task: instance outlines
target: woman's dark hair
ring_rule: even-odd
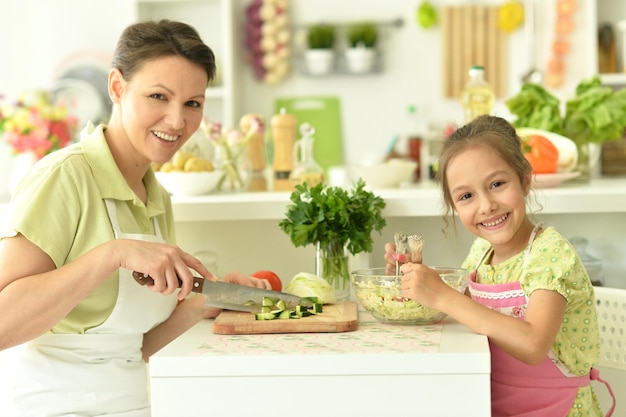
[[[484,115],[478,117],[471,122],[458,129],[445,141],[439,157],[439,162],[437,174],[437,179],[442,189],[445,214],[447,226],[449,217],[454,219],[454,203],[447,182],[447,168],[453,158],[468,148],[483,146],[489,148],[506,161],[517,175],[521,185],[525,186],[527,176],[532,172],[532,167],[523,154],[521,147],[522,140],[517,134],[515,129],[507,120],[494,116]]]
[[[180,56],[200,66],[205,70],[209,82],[213,80],[216,69],[214,53],[202,40],[195,28],[185,23],[165,19],[157,21],[144,21],[130,25],[124,30],[118,41],[113,57],[112,66],[120,70],[126,80],[130,80],[145,62],[164,56]]]

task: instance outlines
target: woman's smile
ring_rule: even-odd
[[[164,132],[153,130],[152,133],[158,138],[168,142],[174,142],[181,136],[179,135],[171,135]]]

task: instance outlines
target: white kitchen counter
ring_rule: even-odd
[[[288,204],[290,204],[288,192],[251,192],[249,193],[220,194],[192,197],[172,197],[176,222],[236,220],[279,220],[283,218]],[[591,213],[626,212],[626,178],[597,178],[586,184],[566,183],[559,187],[535,189],[538,201],[543,207],[542,213],[548,214],[559,213]],[[375,190],[375,193],[383,198],[387,204],[384,213],[386,217],[440,216],[442,213],[440,188],[433,182],[429,181],[405,188]]]
[[[365,312],[360,312],[359,329],[353,332],[339,333],[309,333],[262,335],[218,335],[211,332],[212,319],[201,322],[152,357],[150,363],[153,417],[188,415],[257,416],[296,415],[306,417],[332,416],[388,417],[412,415],[482,417],[490,415],[490,355],[486,337],[474,333],[461,324],[451,321],[429,326],[396,326],[379,324]]]

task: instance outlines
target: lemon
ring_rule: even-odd
[[[520,27],[524,21],[524,8],[521,2],[517,1],[508,1],[498,9],[498,27],[505,32],[511,33]]]

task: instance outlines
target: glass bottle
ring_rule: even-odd
[[[324,182],[325,177],[323,168],[314,160],[314,137],[315,129],[308,123],[303,123],[300,127],[300,132],[302,136],[297,142],[293,150],[294,168],[290,175],[290,180],[293,186],[306,182],[309,188],[313,187],[318,184]]]
[[[576,250],[586,269],[591,281],[594,286],[602,286],[604,283],[604,275],[601,260],[589,254],[586,250],[589,243],[588,239],[577,236],[569,239],[571,244],[573,245]]]
[[[461,103],[463,107],[464,117],[464,122],[469,123],[479,115],[490,114],[493,108],[495,99],[495,95],[494,91],[484,78],[484,67],[475,65],[469,69],[469,79],[461,93]]]
[[[271,123],[273,147],[273,191],[293,191],[290,180],[290,175],[293,168],[293,149],[295,140],[297,121],[296,117],[292,114],[287,113],[285,109],[281,108],[278,114],[274,115],[271,119]]]

